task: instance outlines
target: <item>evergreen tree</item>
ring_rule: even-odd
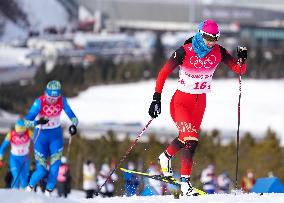
[[[253,161],[253,167],[255,170],[258,176],[262,177],[267,176],[267,173],[271,171],[274,172],[278,171],[278,169],[281,165],[283,159],[283,155],[279,140],[276,136],[275,132],[274,132],[270,129],[268,129],[267,133],[263,140],[260,141],[254,148],[253,152],[254,156]]]
[[[156,35],[156,40],[154,52],[153,57],[153,76],[156,77],[163,64],[164,64],[166,59],[165,60],[164,48],[161,39],[161,32],[157,32]]]

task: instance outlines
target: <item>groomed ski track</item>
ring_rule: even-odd
[[[55,197],[47,197],[42,194],[38,194],[22,191],[14,190],[0,189],[1,202],[10,203],[86,203],[137,203],[186,203],[184,202],[193,203],[284,203],[284,194],[265,194],[261,195],[257,194],[218,194],[202,196],[194,197],[182,197],[179,199],[174,199],[174,197],[170,195],[166,196],[151,196],[143,197],[139,196],[129,197],[119,197],[107,198],[97,197],[93,199],[84,199],[84,193],[80,191],[72,191],[70,196],[66,199],[62,198],[57,198],[54,192]]]

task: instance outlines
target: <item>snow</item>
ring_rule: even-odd
[[[27,31],[26,31],[22,28],[16,24],[11,21],[7,19],[6,18],[4,32],[2,36],[0,36],[1,41],[7,42],[8,41],[12,41],[10,40],[16,39],[18,38],[23,39],[27,37]]]
[[[4,66],[8,64],[20,64],[28,66],[31,65],[32,61],[27,58],[29,54],[36,51],[28,48],[16,47],[1,47],[0,45],[0,68],[8,68]]]
[[[28,20],[30,24],[30,29],[42,32],[44,28],[52,26],[59,28],[60,27],[66,27],[70,26],[68,15],[66,11],[62,5],[56,0],[41,1],[35,0],[17,0],[19,7],[23,9],[23,10],[27,15]],[[0,39],[7,42],[13,39],[19,38],[23,39],[27,37],[28,28],[24,28],[14,23],[7,19],[5,21],[5,27],[3,35]]]
[[[257,194],[217,194],[204,196],[192,197],[180,197],[180,199],[174,199],[172,195],[164,196],[153,196],[143,197],[139,196],[127,197],[116,197],[108,198],[96,197],[93,199],[84,199],[81,195],[75,196],[79,193],[72,195],[66,199],[53,197],[47,197],[41,194],[37,194],[23,191],[10,190],[4,189],[0,189],[0,197],[4,197],[3,199],[5,203],[13,203],[17,202],[26,203],[85,203],[126,203],[153,203],[157,202],[170,203],[182,203],[186,202],[203,203],[232,203],[230,202],[239,203],[284,203],[284,194],[274,193],[276,194],[265,194],[261,195]]]
[[[51,26],[60,27],[64,27],[68,25],[68,15],[63,6],[56,0],[41,1],[35,0],[18,0],[18,2],[20,6],[28,15],[28,19],[33,29],[40,30],[44,29],[46,27]]]
[[[105,122],[124,123],[133,123],[140,122],[143,126],[149,121],[148,111],[155,85],[155,80],[150,81],[116,85],[104,85],[91,87],[80,93],[78,97],[72,98],[68,100],[74,111],[78,117],[81,124],[92,125]],[[241,135],[245,132],[251,132],[255,137],[260,138],[264,135],[268,128],[270,128],[275,131],[281,140],[282,146],[284,143],[284,94],[282,94],[284,87],[284,80],[262,80],[242,79],[242,86],[241,109],[241,126],[240,124]],[[204,130],[209,130],[216,129],[220,130],[223,136],[235,137],[237,129],[239,84],[237,77],[234,79],[213,79],[212,92],[207,95],[207,105],[201,128]],[[165,84],[162,96],[162,114],[152,122],[150,128],[154,127],[177,131],[174,123],[171,118],[169,104],[172,96],[176,89],[177,83],[177,79],[168,79]]]

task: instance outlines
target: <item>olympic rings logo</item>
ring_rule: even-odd
[[[212,55],[208,56],[210,57],[205,57],[207,58],[203,61],[201,60],[196,56],[191,56],[190,59],[190,63],[194,65],[195,68],[199,69],[203,68],[208,69],[213,68],[213,66],[216,62],[217,60],[216,56]]]
[[[19,144],[27,143],[29,140],[28,136],[12,136],[11,141],[12,143]]]
[[[47,116],[51,116],[58,115],[60,113],[61,109],[59,104],[55,105],[56,106],[52,105],[51,106],[47,105],[43,106],[43,111]]]

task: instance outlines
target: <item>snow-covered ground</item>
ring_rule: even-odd
[[[116,85],[104,85],[92,87],[80,93],[78,97],[69,99],[70,104],[78,116],[81,123],[91,125],[105,122],[126,123],[132,123],[139,122],[145,125],[149,119],[148,111],[155,85],[155,81],[150,81]],[[282,93],[284,88],[284,80],[256,80],[248,79],[242,81],[241,116],[241,133],[249,131],[256,137],[262,137],[269,127],[276,131],[281,140],[284,145],[284,94]],[[226,135],[235,136],[237,128],[237,109],[239,90],[239,85],[237,77],[236,79],[227,79],[213,80],[212,88],[212,92],[207,95],[207,105],[203,121],[201,128],[205,130],[219,129],[225,137]],[[165,128],[175,132],[176,128],[171,118],[169,107],[170,100],[176,88],[177,83],[175,79],[168,79],[165,84],[162,96],[162,114],[152,122],[150,127]]]
[[[93,199],[84,199],[81,195],[81,193],[74,194],[67,199],[52,197],[47,197],[43,195],[21,191],[10,190],[0,189],[0,196],[3,202],[8,203],[13,203],[17,202],[24,203],[85,203],[126,203],[155,203],[159,202],[168,203],[182,203],[186,202],[203,203],[259,203],[284,203],[284,194],[266,194],[262,195],[256,194],[219,194],[203,196],[195,197],[182,197],[179,199],[174,199],[173,196],[154,196],[142,197],[138,196],[130,197],[121,197],[105,198],[97,197]]]

